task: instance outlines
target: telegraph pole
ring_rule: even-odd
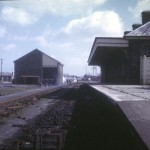
[[[87,65],[85,69],[86,69],[86,76],[87,74]]]
[[[94,75],[94,69],[95,69],[93,65],[93,77]]]
[[[1,57],[1,82],[2,80],[2,69],[3,59]]]

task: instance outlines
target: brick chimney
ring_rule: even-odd
[[[132,31],[125,31],[124,34],[124,36],[129,33]]]
[[[149,10],[145,10],[147,11],[143,11],[141,14],[142,18],[142,24],[144,24],[150,21],[150,11]]]
[[[140,27],[142,24],[133,24],[132,27],[133,31],[134,30]]]

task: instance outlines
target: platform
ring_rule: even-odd
[[[91,85],[91,87],[95,89],[101,93],[107,96],[113,103],[118,105],[121,109],[122,113],[124,113],[129,122],[130,122],[137,132],[143,141],[147,146],[150,150],[150,86],[146,86],[128,85]]]

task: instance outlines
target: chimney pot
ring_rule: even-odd
[[[140,27],[142,25],[140,24],[133,24],[132,27],[133,31],[134,30]]]
[[[150,21],[150,10],[145,10],[147,11],[143,11],[141,14],[142,18],[142,24],[144,24]]]
[[[124,36],[129,33],[132,31],[125,31],[124,34]]]

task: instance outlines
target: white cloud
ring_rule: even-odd
[[[55,48],[56,46],[57,45],[57,49],[63,50],[64,52],[68,52],[72,49],[73,45],[71,41],[67,42],[61,43],[58,44],[59,43],[55,43]]]
[[[51,35],[47,36],[42,35],[38,36],[32,39],[34,39],[34,40],[37,44],[38,45],[41,47],[43,47],[45,50],[45,48],[47,49],[51,49],[60,51],[60,50],[64,52],[65,53],[66,53],[72,50],[73,46],[71,41],[65,42],[55,41],[49,37]]]
[[[44,47],[48,47],[49,45],[48,41],[46,40],[44,36],[39,36],[35,38],[38,44]]]
[[[84,54],[80,54],[75,56],[69,57],[66,56],[63,60],[64,66],[64,72],[67,73],[73,74],[76,75],[81,75],[85,74],[85,68],[87,65],[86,56],[85,58]]]
[[[130,7],[128,8],[130,12],[132,12],[134,16],[135,17],[139,17],[139,15],[142,11],[147,10],[149,10],[150,8],[150,0],[137,0],[137,5],[136,3],[135,7]]]
[[[66,61],[69,62],[70,67],[71,66],[82,66],[84,63],[85,65],[86,59],[84,59],[80,57],[74,57],[76,56],[69,58],[68,57]]]
[[[89,1],[85,0],[57,0],[55,3],[53,13],[63,15],[73,15],[76,11],[76,16],[77,14],[79,15],[91,13],[94,9],[96,7],[105,3],[106,0],[87,0]]]
[[[118,36],[122,36],[124,30],[123,29],[123,25],[119,15],[112,11],[98,11],[84,17],[80,17],[82,18],[72,20],[68,22],[66,26],[61,28],[59,32],[54,31],[54,32],[50,29],[52,28],[47,28],[40,36],[36,37],[36,40],[39,45],[49,50],[48,54],[49,53],[53,53],[53,55],[57,56],[58,60],[62,62],[64,65],[64,71],[65,73],[69,72],[73,74],[73,72],[76,72],[76,74],[84,74],[85,72],[85,66],[87,66],[87,61],[91,48],[93,42],[95,37],[98,36],[113,36],[111,37]],[[44,34],[50,30],[49,34]]]
[[[41,15],[47,13],[51,13],[57,15],[64,16],[75,15],[73,14],[77,15],[77,14],[81,16],[81,15],[86,14],[91,12],[96,8],[99,6],[104,4],[107,0],[72,0],[22,0],[20,1],[19,1],[11,3],[11,5],[15,6],[15,4],[20,7],[20,6],[25,9],[29,10],[29,11],[34,13],[35,14]]]
[[[72,72],[73,73],[75,69],[77,74],[83,74],[85,73],[85,69],[87,65],[87,60],[93,43],[94,39],[96,36],[101,37],[122,37],[124,29],[123,28],[123,24],[118,14],[112,11],[96,11],[98,12],[93,12],[92,14],[85,16],[87,17],[82,17],[77,19],[71,20],[66,26],[61,29],[60,34],[58,34],[56,39],[59,39],[59,43],[62,43],[66,41],[71,42],[72,42],[71,46],[69,47],[70,51],[68,49],[68,55],[67,52],[65,58],[61,60],[63,61],[65,66],[64,68],[64,72]],[[67,50],[61,49],[65,52]],[[69,57],[69,54],[71,54],[71,57]],[[63,37],[62,39],[60,38]]]
[[[5,35],[7,31],[6,28],[0,25],[0,38],[3,37],[5,36],[3,35]]]
[[[16,45],[11,43],[10,44],[4,45],[0,45],[1,50],[6,51],[12,50],[16,48]]]
[[[27,35],[14,35],[14,36],[10,38],[13,38],[14,40],[21,41],[26,41],[30,39],[32,37],[28,37]]]
[[[8,7],[3,7],[1,11],[1,15],[4,20],[12,23],[16,23],[22,25],[29,25],[35,23],[37,20],[37,18],[33,15],[29,13],[25,10],[21,8],[10,7],[10,6]]]
[[[122,36],[123,32],[123,25],[120,18],[119,17],[115,12],[111,11],[107,11],[101,12],[103,11],[97,11],[90,15],[89,16],[78,19],[75,19],[69,22],[66,27],[61,30],[67,34],[78,34],[78,35],[82,34],[86,34],[86,36]]]

